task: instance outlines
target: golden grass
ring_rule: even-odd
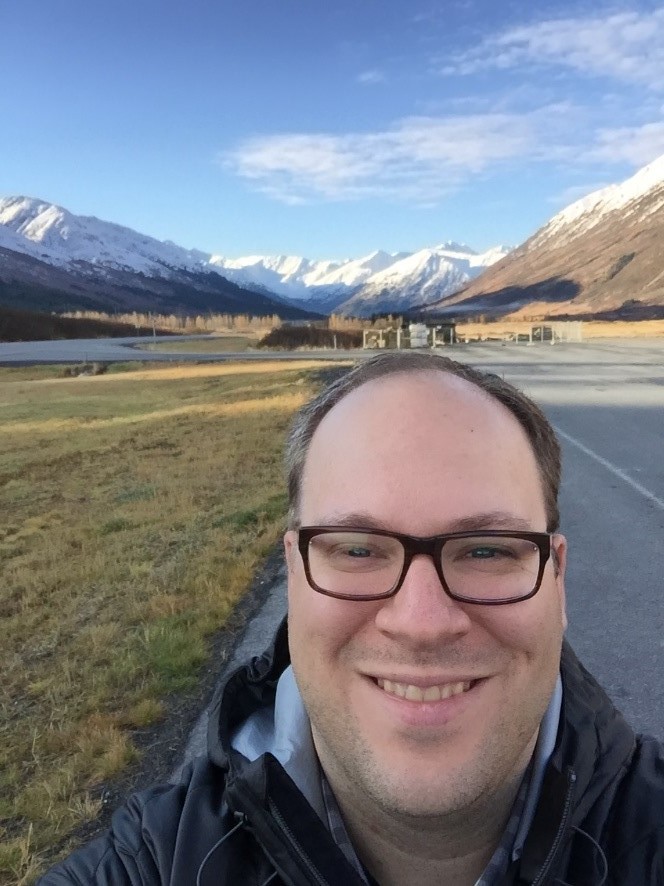
[[[647,320],[634,322],[616,321],[609,322],[603,321],[584,321],[583,326],[584,338],[590,339],[597,338],[625,338],[658,337],[664,336],[664,320]]]
[[[0,792],[0,883],[31,883],[44,865],[43,856],[83,822],[97,815],[102,786],[137,758],[131,730],[152,724],[163,714],[169,693],[191,690],[208,655],[207,637],[225,621],[250,581],[253,570],[280,536],[285,505],[281,475],[281,451],[285,430],[294,410],[311,395],[310,361],[164,367],[90,378],[31,380],[0,370],[0,508],[5,518],[0,529]]]
[[[583,340],[588,340],[598,338],[627,338],[660,337],[664,336],[664,320],[650,320],[646,321],[582,321]],[[529,330],[533,325],[537,326],[556,321],[536,321],[532,323],[521,320],[506,320],[489,323],[465,322],[457,324],[457,335],[461,338],[467,335],[472,338],[500,338],[508,334],[514,334],[527,335]]]
[[[174,419],[180,416],[206,416],[220,418],[275,409],[297,409],[304,403],[302,391],[296,391],[288,394],[264,399],[244,400],[230,404],[204,403],[155,410],[132,415],[118,416],[107,418],[88,418],[85,424],[86,430],[100,429],[123,425],[141,425],[159,420]],[[34,421],[18,421],[11,425],[0,425],[0,434],[9,434],[13,436],[41,432],[52,434],[74,432],[81,428],[81,418],[59,418]]]

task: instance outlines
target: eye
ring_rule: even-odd
[[[467,556],[473,559],[490,559],[501,556],[508,555],[507,551],[495,547],[485,546],[475,547],[468,551]]]
[[[342,551],[346,555],[353,558],[367,558],[371,557],[374,552],[365,547],[356,546],[354,547],[349,547]]]

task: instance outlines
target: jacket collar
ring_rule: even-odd
[[[259,709],[273,706],[279,677],[290,663],[288,643],[287,621],[285,617],[278,628],[270,647],[259,656],[253,658],[230,673],[217,689],[210,707],[207,738],[208,746],[208,756],[211,762],[223,768],[230,768],[238,754],[233,750],[231,739],[237,728]]]

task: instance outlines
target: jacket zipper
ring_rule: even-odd
[[[330,886],[327,880],[323,879],[299,844],[286,823],[283,817],[273,802],[270,801],[268,805],[271,813],[283,832],[284,832],[296,854],[307,870],[312,877],[317,886]]]
[[[570,813],[573,789],[576,781],[576,775],[573,770],[569,770],[568,777],[568,786],[560,825],[550,849],[539,873],[533,881],[531,886],[541,886],[557,852],[566,829]]]

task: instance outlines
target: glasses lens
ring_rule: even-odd
[[[528,540],[510,537],[483,537],[478,535],[468,538],[453,538],[446,541],[442,549],[442,569],[450,592],[456,596],[471,599],[493,601],[528,596],[536,586],[540,562],[540,552],[538,546]]]
[[[400,542],[388,536],[354,531],[336,531],[313,536],[309,542],[308,555],[311,578],[318,587],[333,594],[350,595],[377,595],[389,593],[397,582],[403,566],[404,552]]]

